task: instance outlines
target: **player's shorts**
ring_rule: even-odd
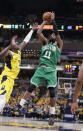
[[[0,82],[0,95],[4,95],[6,92],[6,101],[7,103],[9,99],[13,89],[14,84],[14,80],[9,78],[10,77],[4,76],[2,76],[2,78]]]
[[[46,81],[46,84],[48,88],[51,87],[56,87],[56,83],[57,85],[56,80],[56,70],[50,67],[41,66],[40,65],[31,79],[31,84],[33,84],[37,87],[45,81]]]

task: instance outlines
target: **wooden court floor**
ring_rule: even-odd
[[[76,123],[74,123],[70,122],[72,123],[65,122],[61,122],[55,121],[55,124],[53,126],[49,126],[48,124],[48,120],[40,120],[28,118],[24,118],[8,117],[4,117],[0,116],[0,131],[53,131],[51,130],[56,131],[83,131],[83,123],[74,122]]]

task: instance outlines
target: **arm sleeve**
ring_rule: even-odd
[[[29,42],[32,36],[33,32],[33,30],[31,30],[27,35],[23,41],[27,43]]]
[[[54,19],[52,23],[53,23],[53,28],[55,35],[58,35],[59,34],[57,25],[55,21]]]

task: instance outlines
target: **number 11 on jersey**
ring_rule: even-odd
[[[50,59],[51,53],[51,51],[46,51],[44,57]]]

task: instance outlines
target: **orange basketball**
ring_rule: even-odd
[[[43,15],[43,21],[46,21],[50,23],[52,21],[51,18],[51,14],[53,13],[49,12],[45,12]]]

